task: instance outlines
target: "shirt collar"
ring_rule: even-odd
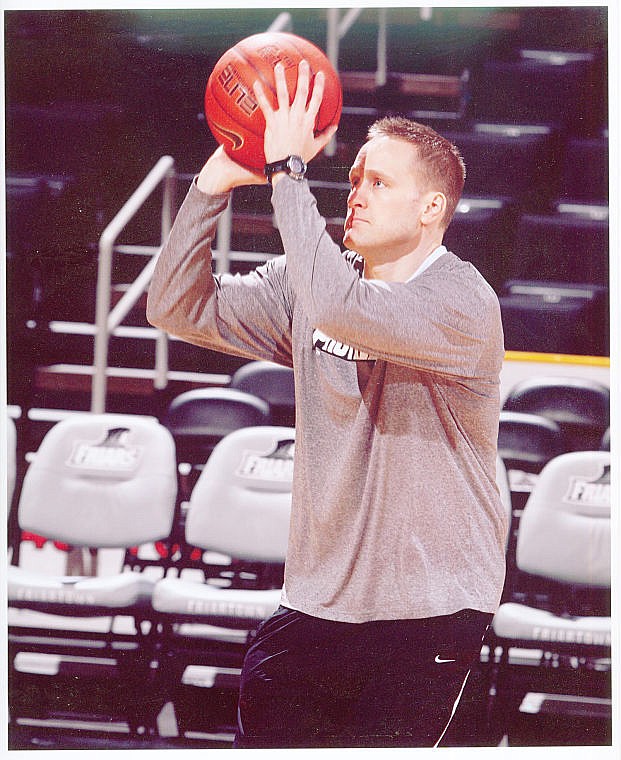
[[[439,258],[444,254],[447,253],[447,249],[444,245],[440,245],[430,254],[426,258],[420,265],[416,271],[408,278],[407,283],[417,277]]]

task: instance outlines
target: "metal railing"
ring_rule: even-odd
[[[99,241],[94,350],[91,396],[91,412],[104,413],[106,406],[109,343],[111,336],[148,288],[157,260],[157,252],[147,251],[142,247],[124,246],[125,252],[151,253],[152,257],[111,311],[112,275],[112,262],[115,251],[119,252],[122,246],[116,246],[119,236],[154,191],[163,183],[160,244],[163,245],[169,235],[174,217],[174,188],[176,177],[174,158],[163,155],[104,230]],[[217,272],[228,271],[229,266],[232,224],[232,205],[230,202],[218,225],[217,247],[214,251]],[[159,329],[156,334],[154,388],[165,389],[168,381],[168,335]],[[281,12],[269,26],[268,31],[287,31],[292,29],[291,13]]]
[[[351,8],[345,12],[343,16],[340,15],[340,10],[336,8],[328,8],[327,13],[328,23],[326,53],[335,70],[338,71],[339,53],[340,42],[345,36],[359,17],[363,10],[362,8]],[[387,8],[378,8],[377,60],[376,65],[376,85],[381,86],[386,83],[387,71]]]
[[[152,257],[133,283],[111,311],[112,264],[115,245],[121,233],[156,189],[163,183],[160,242],[162,246],[169,234],[174,216],[174,184],[176,179],[174,158],[163,155],[104,230],[99,241],[93,373],[91,403],[91,412],[104,413],[106,401],[109,337],[120,324],[148,287],[156,262],[156,255]],[[160,335],[156,338],[155,387],[165,387],[168,362],[167,358],[168,340],[166,334],[159,331]]]

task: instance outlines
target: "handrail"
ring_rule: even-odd
[[[161,222],[161,246],[170,233],[174,216],[174,184],[176,177],[174,158],[163,155],[119,211],[100,236],[98,265],[93,372],[91,395],[91,412],[104,413],[106,406],[108,356],[110,335],[121,323],[149,285],[158,256],[154,254],[111,312],[111,290],[112,260],[117,238],[148,198],[163,181],[164,185]],[[224,272],[229,270],[229,257],[231,237],[232,207],[230,202],[218,225],[218,245],[214,253],[217,271]],[[158,329],[155,346],[154,386],[159,389],[166,388],[168,376],[168,335],[163,331]],[[281,12],[266,31],[290,31],[293,25],[291,13]]]
[[[97,413],[105,412],[109,341],[110,333],[119,324],[146,289],[155,263],[155,257],[148,263],[141,274],[115,307],[114,311],[110,313],[112,261],[115,242],[120,234],[150,196],[163,181],[164,185],[161,224],[161,244],[168,237],[174,215],[173,205],[174,201],[175,163],[171,156],[162,156],[101,234],[99,242],[98,275],[97,280],[95,334],[92,390],[91,395],[91,411]],[[160,354],[159,364],[162,365],[161,354],[167,351],[167,338],[163,332],[156,344],[156,366],[158,362],[158,350]],[[156,385],[161,381],[156,371]],[[164,385],[166,371],[164,368]]]
[[[344,38],[361,14],[363,8],[349,8],[341,18],[339,9],[330,7],[327,11],[328,24],[326,49],[327,55],[334,68],[338,72],[340,40]],[[381,87],[387,83],[387,7],[378,7],[378,23],[376,65],[375,80],[376,86]],[[423,5],[420,9],[420,17],[422,21],[429,21],[432,17],[432,7]]]
[[[291,31],[293,25],[292,20],[292,15],[288,12],[281,12],[267,29],[268,32],[272,32]]]
[[[330,7],[327,11],[328,26],[327,35],[327,55],[331,63],[337,72],[339,68],[339,54],[340,40],[345,37],[362,12],[363,8],[349,8],[341,18],[339,9]],[[386,84],[387,72],[387,9],[381,6],[378,10],[378,26],[376,72],[376,85],[381,86]]]
[[[339,69],[339,54],[340,40],[343,39],[362,12],[362,8],[349,8],[341,18],[339,8],[327,8],[327,14],[328,24],[326,50],[328,58],[337,73]],[[387,8],[379,7],[378,13],[377,59],[376,64],[376,86],[385,86],[387,79]],[[326,156],[334,156],[336,152],[336,137],[333,137],[324,150]]]

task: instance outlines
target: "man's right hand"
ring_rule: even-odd
[[[198,175],[197,184],[198,189],[207,194],[215,194],[226,193],[238,186],[267,184],[267,180],[263,173],[255,173],[243,167],[234,161],[225,153],[223,146],[219,146],[206,163]]]

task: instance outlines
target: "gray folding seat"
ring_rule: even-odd
[[[185,568],[177,578],[169,576],[156,583],[152,603],[159,628],[160,702],[172,701],[181,735],[191,729],[214,732],[213,717],[205,708],[206,704],[229,704],[228,717],[222,717],[230,735],[234,721],[240,669],[247,644],[258,625],[277,609],[280,601],[289,526],[293,466],[294,429],[277,426],[243,428],[231,433],[218,443],[206,464],[192,492],[185,524],[186,544],[200,549],[200,556],[193,562],[183,563]]]
[[[180,480],[181,494],[184,499],[188,498],[202,468],[216,445],[223,437],[239,428],[271,424],[270,412],[268,403],[257,396],[235,388],[200,388],[185,392],[173,399],[164,415],[163,424],[171,433],[175,442],[178,463],[180,467]]]
[[[295,399],[294,376],[292,368],[266,361],[252,361],[239,368],[234,374],[231,381],[231,388],[245,392],[261,398],[269,404],[272,424],[293,427],[295,423]]]
[[[510,743],[608,743],[611,729],[611,648],[610,585],[611,581],[610,482],[611,461],[609,452],[568,452],[555,458],[544,467],[523,513],[517,545],[517,565],[530,581],[518,600],[502,603],[494,619],[489,644],[494,659],[490,671],[491,721],[499,724]],[[550,732],[554,725],[556,737]]]
[[[152,589],[165,570],[155,559],[152,570],[137,571],[127,563],[129,548],[146,546],[171,534],[177,491],[176,466],[173,440],[169,432],[153,418],[128,415],[76,413],[58,422],[48,431],[25,475],[18,508],[19,528],[69,545],[78,553],[87,551],[94,565],[88,574],[73,574],[70,557],[64,574],[29,565],[22,553],[20,566],[9,565],[7,575],[10,680],[9,699],[13,730],[34,719],[56,728],[71,715],[103,726],[122,721],[125,730],[135,734],[144,723],[143,707],[150,679],[151,652],[149,646]],[[33,688],[40,695],[32,701]]]
[[[599,450],[601,438],[610,423],[610,389],[601,383],[586,377],[536,376],[522,381],[511,389],[502,406],[505,411],[522,412],[540,415],[552,420],[560,426],[563,434],[563,444],[565,451]]]

